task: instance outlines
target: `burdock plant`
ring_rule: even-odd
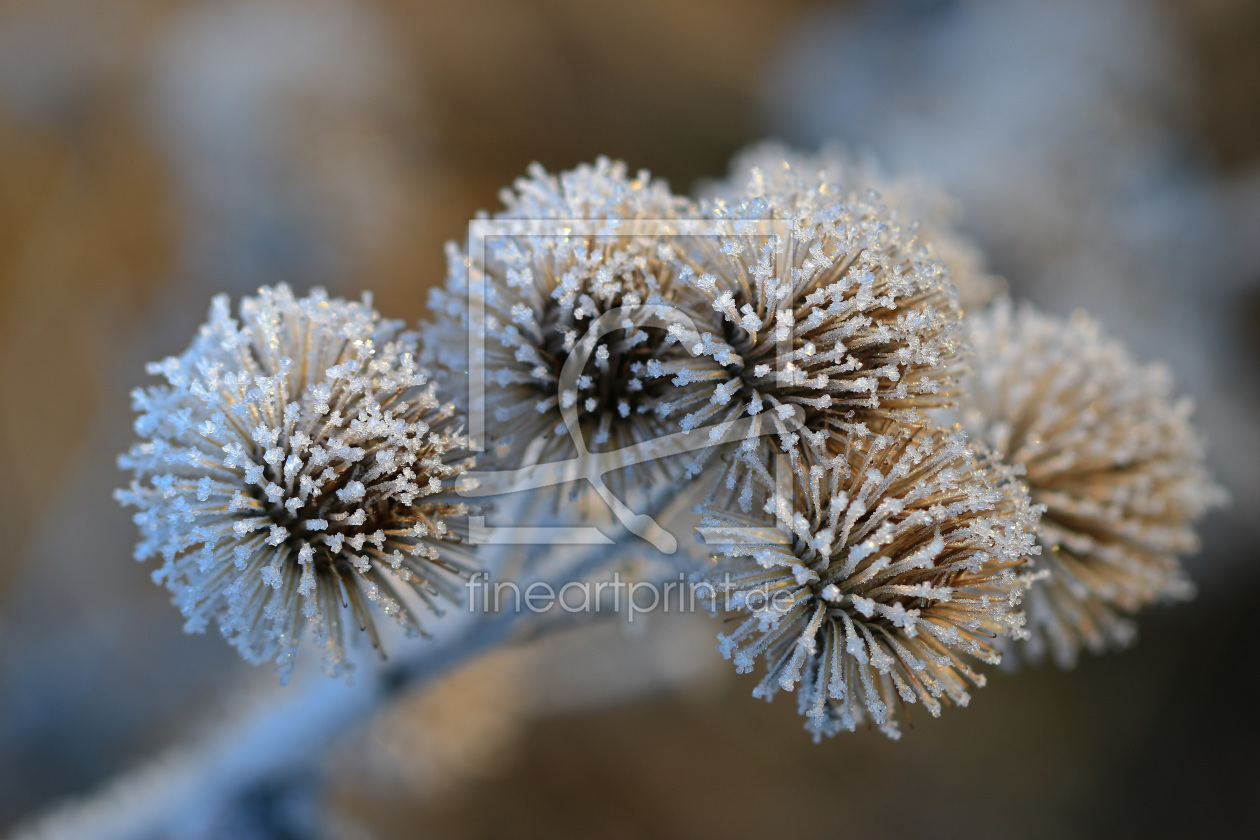
[[[679,420],[707,403],[714,390],[735,389],[738,380],[717,361],[691,352],[653,314],[665,309],[677,311],[684,291],[671,250],[681,221],[689,216],[690,203],[644,171],[632,177],[623,164],[603,160],[555,176],[537,167],[501,195],[505,208],[493,216],[501,233],[485,238],[485,254],[469,254],[452,244],[448,250],[449,276],[445,287],[432,292],[428,358],[451,378],[456,396],[467,395],[469,304],[474,297],[485,313],[486,436],[498,465],[513,468],[529,463],[553,461],[574,454],[571,435],[579,435],[590,452],[615,450],[655,440],[678,429]],[[677,460],[641,463],[631,481],[622,474],[615,478],[620,491],[678,477]],[[565,380],[566,364],[596,323],[611,326],[582,350],[587,360]],[[562,413],[572,408],[577,428],[570,429]]]
[[[1083,312],[1065,320],[1002,301],[970,318],[970,337],[975,349],[972,375],[967,378],[961,417],[968,428],[1022,474],[1034,501],[1046,507],[1037,533],[1045,579],[1030,590],[1027,607],[1030,638],[1019,647],[1029,659],[1041,659],[1048,651],[1063,668],[1074,664],[1082,647],[1096,653],[1131,643],[1135,631],[1131,616],[1153,603],[1188,598],[1194,591],[1179,559],[1199,549],[1194,524],[1224,497],[1205,472],[1203,443],[1193,424],[1191,401],[1176,396],[1166,367],[1140,364]]]
[[[134,507],[142,537],[136,559],[161,558],[153,578],[169,587],[190,631],[201,632],[213,621],[248,661],[274,660],[287,672],[303,632],[311,631],[331,673],[345,671],[345,621],[353,621],[380,645],[372,613],[377,608],[414,634],[422,631],[416,605],[438,610],[470,565],[461,537],[465,507],[451,491],[466,466],[459,420],[450,406],[440,404],[416,359],[417,336],[380,317],[368,304],[329,298],[320,291],[299,299],[283,284],[241,300],[239,320],[232,318],[227,297],[215,298],[208,321],[185,353],[148,366],[168,384],[134,391],[138,442],[119,462],[136,475],[129,489],[116,493],[121,502]]]
[[[795,468],[785,484],[764,470],[756,471],[758,510],[746,515],[729,503],[706,506],[699,532],[716,553],[706,578],[716,602],[744,617],[733,632],[720,636],[719,651],[745,673],[762,658],[767,668],[753,695],[770,700],[778,690],[799,690],[799,707],[814,735],[831,735],[871,721],[892,738],[900,737],[897,709],[921,702],[932,716],[939,715],[943,704],[967,705],[970,686],[982,686],[985,680],[968,662],[995,663],[1000,659],[999,640],[1021,636],[1019,568],[1032,552],[1036,515],[1024,488],[993,458],[976,458],[961,432],[881,423],[874,430],[856,429],[830,463]]]
[[[472,566],[473,523],[460,495],[486,495],[495,474],[527,475],[548,463],[609,464],[626,455],[615,481],[560,470],[534,485],[595,484],[581,505],[551,505],[546,517],[590,521],[606,503],[628,531],[644,536],[620,498],[687,499],[683,483],[708,497],[691,525],[707,548],[702,579],[732,620],[718,647],[743,673],[764,666],[756,696],[795,691],[810,732],[824,736],[870,723],[896,737],[911,709],[964,705],[1005,651],[1072,663],[1079,653],[1129,641],[1132,612],[1192,590],[1179,560],[1198,547],[1194,524],[1222,495],[1208,478],[1188,402],[1176,399],[1163,369],[1141,366],[1085,317],[1064,321],[1002,304],[964,320],[953,267],[944,223],[919,224],[911,201],[885,202],[872,179],[836,155],[802,156],[771,148],[752,154],[699,202],[673,194],[663,182],[604,159],[555,176],[537,167],[505,193],[482,251],[449,247],[449,282],[432,296],[433,319],[413,334],[362,304],[268,287],[241,301],[237,319],[222,297],[186,352],[149,367],[167,383],[135,392],[137,443],[121,460],[135,478],[117,497],[137,510],[140,560],[159,559],[154,577],[170,589],[192,632],[215,623],[247,659],[290,667],[301,636],[312,636],[331,673],[346,673],[350,622],[380,645],[374,614],[384,612],[415,634],[426,612],[439,612]],[[325,700],[338,718],[368,710],[400,686],[511,638],[562,625],[524,612],[452,622],[365,695]],[[475,477],[460,414],[470,409],[470,330],[484,324],[485,450]],[[532,561],[551,549],[481,546],[478,564],[542,579]],[[288,718],[288,755],[310,757],[325,717]],[[588,542],[565,573],[604,566],[643,545],[624,539],[615,549]],[[211,744],[205,770],[188,770],[185,791],[228,765]],[[248,770],[260,785],[281,768],[262,757]],[[528,528],[539,507],[524,505],[518,523]]]
[[[854,424],[870,421],[924,422],[926,410],[952,405],[962,356],[961,313],[948,270],[917,237],[912,224],[871,195],[838,190],[827,180],[784,171],[772,179],[753,179],[738,197],[712,199],[699,208],[717,235],[688,238],[680,249],[678,273],[690,289],[691,311],[708,341],[697,348],[738,375],[738,391],[716,393],[706,409],[684,417],[684,427],[707,420],[715,407],[731,403],[752,420],[744,450],[763,462],[770,450],[750,444],[770,430],[783,451],[822,462],[835,447],[843,447]],[[789,428],[782,422],[788,410],[802,422]]]

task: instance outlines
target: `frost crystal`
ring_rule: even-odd
[[[959,214],[956,203],[939,188],[924,180],[907,177],[892,178],[872,162],[855,160],[838,145],[826,146],[817,155],[797,152],[777,143],[764,143],[745,150],[733,158],[728,179],[710,184],[705,192],[709,198],[720,198],[732,202],[773,194],[790,194],[816,190],[838,198],[865,198],[871,191],[897,211],[902,219],[911,220],[917,225],[916,239],[924,243],[932,256],[946,266],[949,278],[959,292],[961,304],[968,309],[984,305],[1004,287],[1003,280],[985,271],[983,255],[978,246],[956,229],[956,218]]]
[[[483,280],[486,329],[487,439],[506,448],[505,462],[517,467],[525,459],[548,461],[567,455],[573,448],[560,409],[575,408],[583,440],[590,451],[619,449],[677,431],[679,419],[705,405],[716,388],[735,388],[735,377],[710,357],[694,355],[666,325],[650,319],[649,313],[675,307],[679,286],[670,250],[673,227],[683,216],[688,203],[643,171],[631,179],[623,163],[602,159],[556,176],[537,166],[501,196],[506,208],[494,216],[510,234],[486,237],[485,265],[449,245],[449,277],[445,288],[433,292],[431,308],[437,317],[429,344],[434,366],[462,378],[466,365],[470,278]],[[570,382],[561,377],[567,360],[579,348],[588,356],[584,366]],[[556,225],[531,228],[530,221],[597,223],[581,231],[558,235]],[[585,346],[584,339],[595,323],[616,327]]]
[[[1017,311],[1005,300],[969,319],[975,352],[974,374],[966,379],[963,420],[972,433],[992,446],[1007,463],[1022,468],[1033,499],[1046,507],[1037,536],[1043,548],[1038,564],[1049,576],[1031,589],[1026,602],[1030,637],[1018,650],[1036,662],[1049,651],[1060,666],[1071,667],[1083,647],[1095,653],[1130,643],[1134,630],[1127,616],[1158,600],[1186,598],[1193,592],[1178,559],[1198,549],[1193,523],[1224,497],[1205,472],[1203,446],[1191,423],[1191,402],[1174,398],[1169,374],[1162,366],[1139,366],[1120,344],[1105,337],[1083,312],[1066,322],[1023,306]]]
[[[881,423],[878,433],[852,436],[832,463],[805,467],[797,461],[789,488],[779,490],[766,470],[756,475],[765,515],[736,513],[726,505],[705,507],[700,533],[719,553],[708,579],[716,600],[747,616],[730,635],[720,636],[719,651],[747,673],[757,658],[764,658],[768,671],[753,693],[768,700],[780,689],[799,690],[799,707],[815,737],[850,730],[869,719],[891,737],[900,737],[896,709],[921,701],[931,715],[938,715],[944,703],[967,705],[969,684],[982,686],[985,679],[968,665],[963,654],[990,664],[1000,659],[993,637],[1020,635],[1018,568],[1035,547],[1036,512],[1023,489],[999,463],[975,459],[961,432]]]
[[[680,249],[679,273],[689,285],[696,319],[705,325],[703,352],[740,375],[740,388],[733,395],[716,393],[697,419],[706,419],[732,402],[752,420],[749,441],[771,423],[784,446],[823,458],[828,445],[840,445],[854,424],[891,419],[914,424],[922,419],[921,410],[952,404],[959,357],[960,310],[946,268],[919,244],[913,231],[873,196],[846,194],[824,177],[798,178],[790,170],[749,181],[744,198],[732,203],[720,198],[704,205],[716,235],[689,237]],[[798,432],[783,427],[787,409],[803,413],[804,428]],[[782,237],[765,223],[781,222]]]
[[[361,303],[327,298],[321,290],[299,300],[284,284],[241,301],[239,322],[231,317],[228,298],[215,298],[208,320],[184,355],[149,365],[149,373],[165,376],[168,384],[134,391],[138,442],[119,462],[135,476],[129,489],[116,492],[120,502],[140,509],[134,517],[142,536],[136,559],[162,558],[154,579],[170,588],[191,632],[202,632],[211,620],[251,663],[271,659],[286,674],[307,624],[331,673],[345,673],[343,611],[380,646],[370,603],[414,633],[421,630],[410,603],[417,600],[437,611],[439,598],[450,598],[470,560],[457,533],[465,510],[448,491],[469,465],[459,458],[464,443],[451,407],[439,405],[416,358],[416,337]],[[407,583],[403,595],[392,581]]]

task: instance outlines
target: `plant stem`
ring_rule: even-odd
[[[582,619],[573,615],[553,616],[514,612],[475,617],[411,656],[363,675],[359,683],[347,684],[311,674],[299,685],[275,690],[193,742],[170,749],[140,767],[110,781],[88,797],[65,804],[26,823],[13,834],[14,840],[140,840],[153,837],[208,838],[224,812],[251,790],[312,765],[334,739],[330,737],[371,716],[405,689],[432,680],[498,645],[530,641],[573,626]],[[592,546],[566,568],[559,583],[582,579],[642,546],[636,539],[626,540],[624,530],[615,546]],[[676,500],[676,494],[662,490],[649,503],[649,515],[657,516]],[[548,546],[532,546],[525,564],[537,559]],[[595,613],[585,618],[597,618],[611,613]]]

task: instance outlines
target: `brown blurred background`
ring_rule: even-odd
[[[0,623],[0,828],[131,766],[254,680],[217,639],[181,636],[178,616],[130,555],[131,523],[107,496],[122,480],[112,461],[130,438],[126,391],[144,382],[142,363],[181,350],[218,290],[239,294],[278,280],[350,295],[369,289],[383,312],[412,322],[423,316],[427,289],[444,277],[443,245],[534,160],[557,170],[607,154],[668,179],[677,191],[722,174],[733,151],[765,136],[814,145],[833,136],[880,155],[879,123],[901,126],[901,163],[917,154],[902,142],[916,119],[946,119],[920,103],[928,52],[952,67],[1023,20],[978,2],[819,3],[812,0],[655,0],[627,5],[557,0],[440,3],[391,0],[42,0],[0,3]],[[1045,87],[1012,91],[1010,102],[1081,118],[1079,131],[1038,152],[1039,123],[1007,139],[1036,178],[1138,160],[1104,238],[1135,254],[1098,271],[1125,274],[1111,286],[1089,273],[1099,247],[1055,215],[1028,227],[987,225],[997,189],[1024,190],[1016,175],[986,193],[963,164],[926,170],[960,193],[962,218],[1014,290],[1054,308],[1130,306],[1115,322],[1144,355],[1167,355],[1197,397],[1235,507],[1207,523],[1198,602],[1151,614],[1135,651],[1086,661],[1077,671],[998,675],[968,709],[921,721],[899,745],[867,732],[812,746],[786,701],[767,707],[749,698],[750,682],[727,675],[703,640],[672,671],[625,653],[625,640],[586,641],[569,660],[552,650],[479,666],[385,714],[396,716],[351,733],[329,769],[324,833],[360,837],[542,837],[947,836],[1110,837],[1260,828],[1253,652],[1260,638],[1246,611],[1256,584],[1254,499],[1260,308],[1260,5],[1251,0],[1068,3],[1067,33],[1099,28],[1152,45],[1126,64],[1064,44],[1061,63],[1088,62],[1083,83],[1058,86],[1054,49],[1046,69],[1009,69],[1001,49],[970,68],[980,82],[1035,75]],[[1003,106],[980,106],[991,119],[949,135],[967,149],[1003,137]],[[372,758],[409,728],[430,726],[455,733],[447,743],[416,732],[415,760]],[[1174,256],[1188,267],[1144,298],[1147,258],[1166,266]],[[1156,206],[1164,213],[1129,239],[1128,219]],[[1043,280],[1080,253],[1062,289]],[[691,641],[716,629],[689,625],[678,632]],[[624,692],[597,690],[633,670]],[[1090,108],[1123,120],[1099,129]],[[1029,204],[1046,209],[1030,175]],[[958,91],[978,84],[960,70]],[[528,708],[502,700],[520,691]]]

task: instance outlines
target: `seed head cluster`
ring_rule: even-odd
[[[453,408],[439,404],[416,358],[416,336],[383,319],[368,304],[330,299],[320,291],[299,299],[283,285],[241,300],[239,320],[232,318],[226,296],[214,299],[209,319],[185,353],[148,367],[168,383],[133,392],[139,442],[119,462],[136,477],[117,498],[133,508],[142,537],[136,559],[161,558],[154,579],[168,586],[191,631],[202,632],[212,621],[249,661],[273,660],[287,671],[303,633],[310,630],[330,672],[346,671],[345,624],[354,621],[380,646],[372,612],[384,612],[412,634],[421,631],[416,604],[436,609],[469,565],[459,532],[465,508],[450,490],[467,465],[461,455],[463,438]]]
[[[695,318],[715,339],[699,350],[739,374],[738,391],[713,395],[713,408],[732,400],[752,421],[745,440],[774,437],[783,450],[821,461],[846,440],[853,424],[871,421],[923,422],[925,411],[953,404],[963,351],[957,295],[945,267],[917,240],[913,227],[872,197],[843,192],[822,177],[796,174],[784,160],[771,179],[753,178],[740,199],[707,201],[697,210],[713,224],[713,235],[688,238],[681,249],[679,275],[693,294]],[[781,420],[790,409],[800,423],[786,430]],[[684,425],[706,419],[704,412],[684,418]],[[764,460],[768,450],[763,446],[756,459]]]
[[[1189,403],[1176,399],[1163,368],[1141,366],[1084,316],[1062,321],[1005,302],[977,310],[998,286],[933,196],[833,150],[810,156],[764,145],[738,158],[730,176],[693,199],[675,195],[664,182],[604,158],[556,176],[536,166],[502,194],[503,209],[478,218],[468,248],[448,245],[448,281],[431,295],[431,320],[413,334],[361,303],[267,287],[241,301],[237,319],[220,297],[187,352],[149,367],[167,383],[135,392],[137,443],[120,461],[135,479],[117,498],[137,509],[138,559],[159,558],[157,572],[195,632],[214,622],[249,661],[274,660],[286,672],[304,633],[314,638],[331,673],[346,672],[350,621],[381,647],[374,614],[385,613],[416,634],[424,611],[439,612],[474,565],[463,493],[489,496],[474,467],[462,417],[477,409],[469,374],[484,371],[484,469],[523,474],[551,462],[619,464],[610,479],[565,473],[582,503],[550,509],[592,521],[606,506],[635,534],[647,534],[633,498],[673,510],[700,498],[697,543],[708,547],[700,582],[731,623],[717,648],[742,673],[765,669],[754,696],[791,692],[815,738],[870,724],[897,738],[916,703],[936,717],[946,705],[963,706],[985,679],[978,666],[1051,654],[1061,665],[1129,640],[1134,611],[1192,592],[1179,560],[1198,547],[1193,524],[1223,496],[1206,473]]]
[[[656,312],[679,312],[683,291],[670,251],[689,204],[645,172],[631,178],[623,164],[602,160],[556,177],[537,167],[501,196],[506,207],[494,217],[494,233],[484,238],[484,253],[468,254],[453,246],[448,251],[449,274],[446,286],[433,292],[430,305],[435,315],[428,357],[466,392],[460,374],[466,372],[470,299],[484,307],[487,438],[504,450],[498,463],[510,467],[568,457],[574,452],[571,435],[579,435],[589,451],[621,449],[677,431],[679,419],[706,404],[715,390],[733,389],[736,378],[715,361],[693,356]],[[661,477],[651,461],[637,477],[647,482]],[[578,428],[570,430],[562,414],[571,409]]]
[[[991,460],[976,460],[961,432],[883,424],[878,432],[856,431],[831,463],[795,469],[789,482],[776,482],[769,473],[757,476],[759,511],[743,515],[734,504],[705,507],[699,534],[719,553],[708,579],[714,598],[748,614],[731,634],[719,636],[719,651],[742,672],[750,672],[759,658],[766,662],[766,674],[753,693],[768,700],[778,691],[799,689],[799,706],[815,736],[849,730],[869,720],[893,738],[900,737],[897,710],[920,701],[932,716],[939,715],[943,704],[967,705],[970,685],[983,686],[984,680],[967,661],[998,662],[995,637],[1020,635],[1018,567],[1032,551],[1036,512],[1009,471]]]
[[[1042,552],[1037,562],[1047,579],[1030,591],[1027,607],[1030,638],[1018,648],[1028,659],[1039,660],[1049,653],[1063,667],[1074,665],[1081,649],[1099,652],[1131,643],[1134,631],[1130,616],[1154,602],[1187,598],[1194,592],[1179,559],[1199,549],[1194,524],[1224,497],[1205,471],[1203,443],[1193,427],[1191,402],[1175,397],[1168,371],[1160,365],[1142,366],[1082,312],[1067,321],[1003,301],[969,318],[975,372],[967,378],[962,419],[975,438],[993,448],[1003,461],[1019,468],[1035,502],[1046,507],[1037,533]]]

